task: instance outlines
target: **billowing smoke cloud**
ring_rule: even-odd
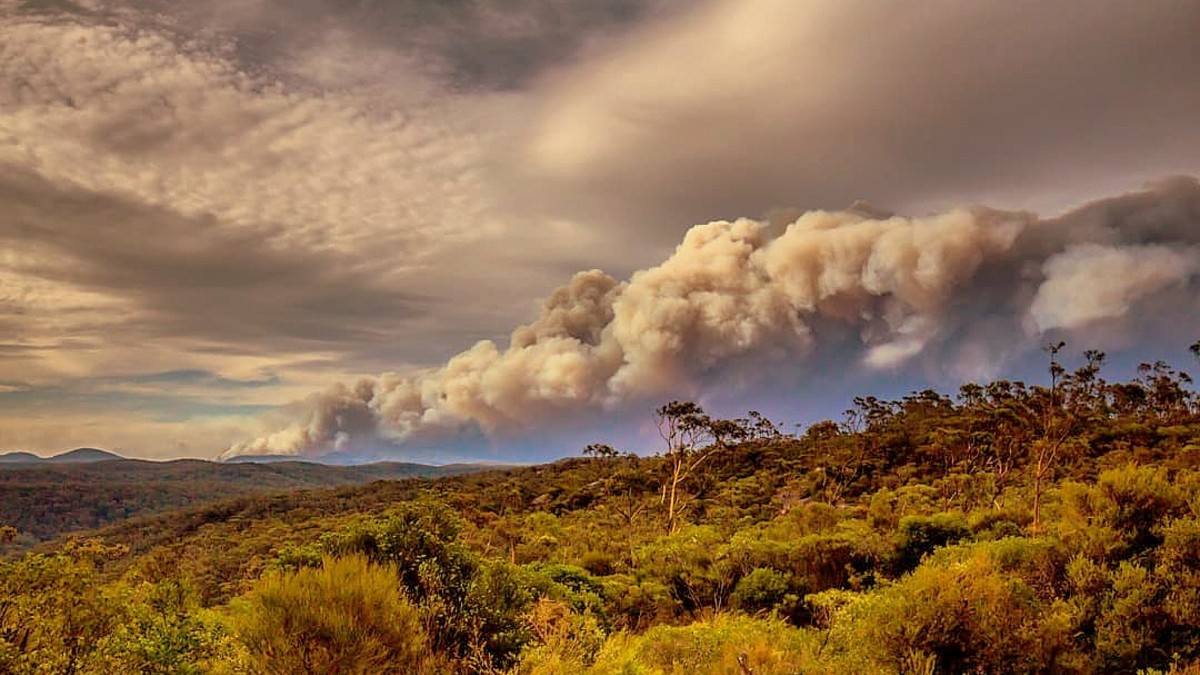
[[[436,369],[411,375],[386,374],[317,395],[304,423],[233,447],[226,454],[321,454],[381,446],[429,445],[467,433],[506,439],[552,423],[559,424],[677,395],[698,396],[733,372],[768,381],[779,366],[827,359],[871,372],[916,367],[951,373],[996,372],[1005,360],[1037,349],[1049,336],[1081,334],[1089,345],[1104,342],[1104,331],[1200,330],[1200,181],[1182,176],[1046,220],[1029,213],[976,208],[917,218],[886,217],[868,208],[808,212],[783,225],[746,219],[693,226],[670,258],[621,282],[597,270],[580,272],[550,296],[536,320],[515,330],[506,349],[484,340]]]
[[[1097,320],[1124,317],[1138,301],[1170,287],[1184,288],[1200,267],[1200,252],[1195,248],[1176,250],[1160,245],[1118,247],[1085,244],[1072,247],[1048,260],[1045,265],[1046,281],[1041,285],[1030,309],[1030,314],[1040,329],[1075,328]]]

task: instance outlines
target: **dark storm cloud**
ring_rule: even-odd
[[[311,16],[324,19],[335,16],[351,25],[354,32],[384,46],[409,45],[435,60],[449,82],[460,88],[511,89],[522,85],[549,65],[557,65],[573,57],[590,36],[625,27],[670,4],[687,4],[660,0],[600,0],[582,3],[569,0],[409,0],[405,1],[367,0],[346,11],[341,4],[330,0],[309,0],[307,10]],[[296,6],[290,1],[288,10]]]

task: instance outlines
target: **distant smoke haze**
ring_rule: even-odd
[[[674,397],[700,397],[752,381],[776,388],[783,369],[850,368],[845,374],[912,370],[952,377],[997,375],[1054,336],[1088,346],[1116,346],[1171,330],[1182,342],[1200,332],[1200,181],[1177,176],[1141,191],[1091,203],[1055,218],[978,207],[916,218],[888,217],[864,206],[841,212],[811,211],[783,225],[748,219],[695,225],[668,259],[621,282],[598,270],[581,271],[549,296],[536,320],[515,329],[506,348],[485,339],[432,370],[406,375],[390,373],[331,388],[313,398],[307,417],[291,427],[233,446],[225,455],[274,454],[317,456],[335,452],[454,446],[466,437],[504,444],[577,426],[593,426],[597,417],[616,416]]]

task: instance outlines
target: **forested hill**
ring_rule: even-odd
[[[27,663],[70,664],[74,672],[282,672],[423,673],[777,675],[788,673],[1200,673],[1200,401],[1187,374],[1163,364],[1148,364],[1129,383],[1103,380],[1101,354],[1087,353],[1085,366],[1067,372],[1054,358],[1046,384],[966,384],[953,396],[926,390],[895,400],[858,398],[842,421],[819,423],[792,437],[761,416],[718,420],[688,401],[665,404],[655,412],[664,445],[656,457],[635,457],[605,446],[588,446],[587,457],[536,467],[243,498],[119,524],[45,552],[9,561],[0,572],[0,597],[13,598],[0,618],[0,672],[32,672]]]
[[[0,524],[14,526],[21,534],[19,541],[9,544],[29,545],[70,532],[100,527],[117,521],[245,495],[309,488],[362,484],[378,480],[411,477],[439,477],[481,468],[468,465],[443,467],[392,462],[358,466],[329,466],[299,461],[227,464],[197,460],[158,462],[118,459],[78,463],[41,461],[0,465]]]

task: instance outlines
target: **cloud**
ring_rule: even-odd
[[[351,94],[321,93],[302,95],[235,69],[220,53],[179,46],[167,36],[136,29],[38,18],[5,22],[0,29],[0,67],[13,84],[0,97],[3,124],[10,139],[0,151],[0,162],[30,168],[46,181],[83,190],[112,194],[192,218],[211,217],[227,227],[247,228],[275,247],[322,244],[330,250],[344,250],[367,242],[408,249],[414,256],[470,233],[486,220],[462,195],[473,179],[479,159],[473,130],[454,126],[462,117],[429,103],[421,116],[438,122],[418,122],[409,114],[371,110],[368,102]],[[411,227],[412,217],[429,216],[422,229]]]
[[[864,371],[916,367],[947,372],[979,371],[980,364],[958,359],[987,357],[1002,367],[1005,353],[1035,351],[1049,329],[1101,343],[1099,320],[1124,321],[1122,328],[1147,336],[1165,328],[1200,330],[1196,282],[1200,180],[1180,177],[1135,193],[1091,204],[1049,221],[1029,213],[977,208],[917,218],[874,217],[861,210],[805,213],[781,229],[759,220],[719,221],[693,227],[669,258],[621,283],[597,270],[580,272],[548,298],[539,317],[514,331],[506,349],[484,340],[435,369],[408,376],[389,374],[336,386],[315,398],[304,423],[232,447],[228,453],[318,455],[350,449],[428,444],[475,429],[489,438],[516,438],[659,399],[729,387],[731,372],[768,384],[783,365],[805,360],[861,378]],[[1174,315],[1147,315],[1138,308],[1171,288],[1179,291],[1185,305]]]
[[[175,394],[165,395],[161,392],[127,391],[111,387],[98,387],[94,385],[83,387],[24,387],[0,392],[0,403],[8,409],[22,409],[26,412],[41,410],[52,414],[68,409],[73,413],[124,413],[130,416],[141,416],[160,422],[182,422],[188,419],[247,417],[261,415],[274,407],[231,402],[223,403],[210,397]]]
[[[339,87],[323,87],[315,70],[323,54],[343,65],[364,56],[349,46],[316,45],[297,66],[305,77],[278,68],[288,54],[265,54],[256,65],[243,58],[237,39],[195,30],[188,18],[126,3],[66,10],[25,4],[0,8],[0,245],[0,357],[6,376],[61,395],[64,420],[83,405],[97,445],[112,437],[152,438],[137,429],[166,428],[87,386],[99,377],[199,369],[229,380],[277,376],[275,384],[227,401],[210,388],[191,401],[198,419],[218,409],[245,435],[245,418],[265,400],[287,400],[339,374],[440,358],[462,331],[490,335],[527,301],[529,286],[539,284],[539,266],[520,261],[526,275],[505,283],[511,268],[497,242],[521,240],[494,210],[479,165],[491,131],[480,119],[504,119],[504,101],[451,96],[419,71],[390,70],[391,82],[375,76]],[[47,419],[45,433],[30,428],[27,405],[12,400],[0,420],[0,443],[62,436]],[[489,281],[478,305],[445,302],[470,278]],[[178,415],[188,409],[160,391],[141,403],[149,410],[168,405]],[[471,247],[480,254],[468,269],[457,256]],[[396,334],[412,340],[397,357]],[[213,435],[209,453],[229,441]],[[101,409],[112,412],[110,425],[101,425]],[[151,443],[142,451],[156,455],[164,450]]]
[[[184,41],[213,41],[240,71],[255,72],[269,71],[292,86],[304,85],[323,90],[369,89],[392,100],[412,100],[447,89],[458,93],[516,91],[547,68],[572,60],[583,46],[602,40],[637,23],[697,4],[703,0],[596,0],[582,5],[564,0],[472,0],[468,2],[429,2],[425,0],[366,0],[349,4],[335,0],[246,0],[232,5],[220,0],[121,0],[117,2],[36,0],[0,3],[0,9],[21,9],[44,15],[67,15],[110,24],[146,26]]]
[[[227,378],[205,370],[195,369],[191,370],[180,370],[136,375],[123,378],[109,378],[113,381],[120,383],[125,382],[136,385],[200,385],[225,389],[250,389],[269,386],[278,383],[278,377],[268,377],[261,379],[242,380]]]
[[[496,335],[514,312],[525,312],[568,260],[601,250],[594,235],[574,224],[521,223],[497,210],[485,169],[491,143],[514,113],[511,96],[455,95],[398,47],[389,51],[379,30],[397,30],[396,16],[454,23],[468,19],[421,15],[423,5],[359,7],[360,13],[342,17],[329,3],[310,2],[290,13],[265,1],[230,12],[208,4],[118,3],[66,12],[12,11],[0,18],[0,71],[8,85],[0,90],[0,238],[6,245],[0,264],[0,324],[29,345],[67,347],[58,335],[146,341],[181,338],[205,348],[302,357],[342,354],[346,371],[394,362],[393,335],[410,335],[403,360],[424,363],[444,356],[446,339],[469,344],[461,335]],[[259,44],[256,61],[244,53],[256,32],[276,20],[312,24],[319,39]],[[522,5],[537,16],[554,16],[554,2]],[[366,73],[360,82],[321,72],[330,68]],[[570,32],[585,29],[572,18]],[[456,301],[473,294],[478,303]]]
[[[1193,122],[1200,98],[1194,79],[1200,63],[1191,27],[1200,22],[1200,5],[1163,0],[1115,5],[1075,1],[1051,3],[936,0],[918,5],[888,0],[714,0],[661,21],[645,23],[625,38],[540,81],[544,103],[514,153],[530,176],[556,184],[545,205],[554,212],[604,216],[645,238],[675,239],[681,225],[713,218],[764,213],[777,206],[839,208],[863,197],[911,212],[973,202],[1060,207],[1094,194],[1169,173],[1200,170],[1200,128]]]
[[[14,172],[0,181],[1,214],[0,236],[10,251],[11,266],[25,281],[58,291],[47,290],[41,300],[25,294],[21,305],[49,302],[61,313],[66,305],[104,307],[112,319],[119,312],[151,334],[173,334],[296,350],[306,343],[361,339],[361,335],[396,327],[398,322],[421,313],[422,298],[384,284],[365,261],[354,255],[274,242],[267,235],[276,228],[264,227],[247,231],[229,227],[209,216],[185,217],[176,212],[105,194],[61,187]],[[72,288],[93,298],[69,301]],[[125,325],[124,332],[139,326]]]
[[[443,343],[461,332],[494,335],[561,263],[514,255],[533,239],[496,211],[480,165],[495,124],[507,118],[503,99],[451,96],[398,56],[387,75],[327,88],[316,78],[290,78],[279,66],[292,57],[305,63],[327,57],[353,64],[364,58],[352,33],[339,48],[319,40],[304,51],[265,52],[257,65],[239,59],[239,37],[186,32],[198,20],[185,6],[157,7],[142,2],[67,12],[9,11],[0,20],[0,162],[0,329],[21,339],[12,345],[64,362],[73,343],[98,353],[92,367],[103,367],[105,349],[119,343],[188,343],[175,368],[195,366],[197,348],[290,359],[341,358],[343,371],[379,367],[381,351],[394,364],[393,335],[412,336],[402,361],[427,362],[444,355]],[[445,300],[488,288],[476,305]],[[24,366],[23,377],[46,377],[56,368],[33,372]],[[262,16],[237,24],[250,31]]]

